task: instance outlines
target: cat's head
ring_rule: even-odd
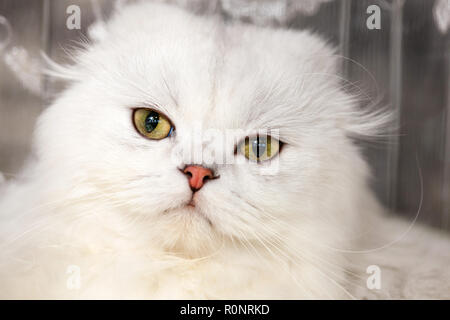
[[[58,172],[62,184],[83,201],[101,203],[108,212],[115,212],[142,233],[147,233],[152,240],[167,249],[199,251],[231,240],[256,242],[293,233],[329,232],[336,220],[350,221],[355,213],[352,202],[365,187],[367,169],[349,135],[371,135],[378,125],[369,117],[362,117],[353,99],[342,90],[337,68],[338,61],[333,51],[321,40],[311,33],[257,28],[245,25],[225,24],[216,18],[201,18],[166,5],[140,4],[125,9],[105,26],[103,38],[77,55],[75,65],[62,72],[72,83],[39,120],[36,143],[38,157],[48,171]],[[256,134],[260,133],[260,147],[264,148],[264,130],[271,136],[271,154],[254,148]],[[188,158],[179,156],[194,145],[201,146]],[[212,139],[215,133],[227,135],[233,139]],[[260,161],[247,161],[245,156],[256,159],[259,153]],[[222,149],[220,156],[211,150]]]

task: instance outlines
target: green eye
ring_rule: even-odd
[[[245,156],[248,160],[259,162],[271,159],[278,154],[279,150],[280,142],[276,139],[269,136],[261,136],[257,135],[255,136],[247,137],[240,143],[238,147],[238,151]]]
[[[134,124],[138,132],[145,137],[149,139],[158,140],[163,139],[170,136],[174,129],[169,119],[160,113],[154,110],[145,108],[141,108],[135,110],[133,114],[133,118]]]

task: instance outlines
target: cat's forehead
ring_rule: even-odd
[[[268,122],[260,115],[265,114],[267,118],[281,118],[286,114],[286,110],[280,110],[279,106],[285,104],[298,105],[305,79],[309,84],[311,79],[304,76],[310,73],[318,73],[327,71],[330,51],[321,41],[305,33],[265,29],[242,25],[230,25],[212,18],[201,18],[171,7],[150,5],[132,8],[113,19],[108,28],[109,36],[98,46],[99,50],[92,68],[106,66],[109,70],[103,74],[107,79],[103,82],[106,86],[110,83],[112,91],[122,95],[134,96],[136,100],[161,107],[170,116],[206,122],[216,126],[234,127],[245,126],[249,123]],[[152,19],[145,20],[145,15],[151,13]],[[112,79],[111,74],[119,75]],[[97,72],[100,78],[102,73]]]

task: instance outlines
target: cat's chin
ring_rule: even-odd
[[[212,252],[222,245],[223,238],[217,230],[214,224],[202,210],[199,206],[190,202],[181,206],[165,211],[161,221],[163,226],[161,234],[158,235],[158,239],[165,250],[166,251],[187,257],[198,257]]]
[[[202,223],[207,222],[211,228],[213,227],[213,223],[204,212],[195,200],[191,200],[175,208],[170,209],[165,211],[164,214],[169,216],[174,215],[178,221],[178,219],[183,220],[184,223]]]

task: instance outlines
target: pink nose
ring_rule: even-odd
[[[192,190],[196,191],[200,189],[201,189],[206,180],[212,178],[213,174],[211,170],[203,167],[201,166],[189,166],[185,168],[183,172],[187,175],[189,180],[189,184]]]

